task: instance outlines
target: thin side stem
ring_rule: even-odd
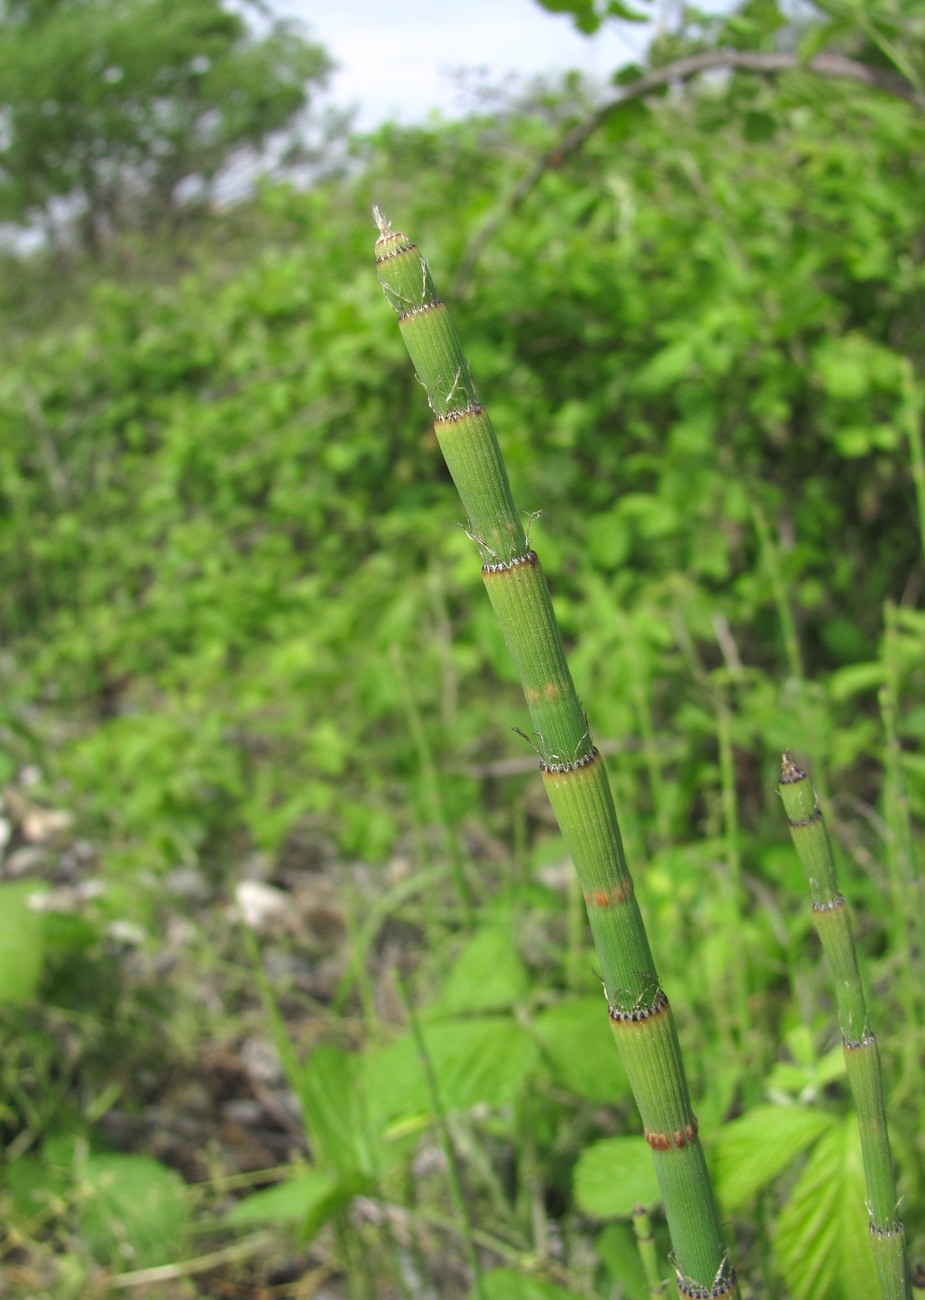
[[[922,391],[917,387],[912,363],[907,359],[903,361],[903,397],[902,412],[909,445],[910,469],[916,496],[919,532],[923,555],[925,557],[925,442],[922,425]]]
[[[672,1241],[679,1293],[686,1296],[739,1297],[736,1275],[728,1259],[682,1062],[673,1014],[660,983],[626,862],[607,776],[572,681],[540,559],[527,542],[491,421],[478,396],[455,327],[416,245],[375,213],[381,236],[376,245],[377,273],[387,298],[398,314],[401,333],[435,416],[435,433],[468,517],[468,531],[483,556],[482,578],[523,685],[544,784],[578,874],[592,930],[612,1028],[653,1154]]]
[[[839,889],[831,848],[815,793],[805,771],[796,766],[788,753],[783,756],[779,788],[795,846],[809,880],[814,920],[834,983],[847,1073],[857,1112],[868,1197],[869,1229],[882,1300],[911,1300],[903,1224],[898,1217],[896,1187],[887,1126],[878,1044],[870,1027],[847,905]]]
[[[666,1285],[659,1272],[654,1240],[650,1218],[644,1206],[638,1205],[633,1209],[632,1224],[637,1246],[646,1281],[648,1295],[655,1300],[665,1295]]]
[[[481,1271],[472,1228],[464,1195],[455,1151],[439,1093],[438,1082],[420,1025],[407,990],[400,976],[396,972],[396,983],[399,996],[408,1019],[430,1097],[431,1106],[441,1145],[447,1164],[447,1176],[450,1193],[468,1260],[473,1284],[473,1293],[477,1300],[483,1300],[484,1294]]]
[[[764,511],[754,498],[751,503],[752,515],[759,541],[762,562],[777,610],[789,673],[792,678],[803,680],[804,674],[798,636],[785,580],[782,573],[778,549],[774,542]]]
[[[446,813],[439,772],[412,688],[406,662],[400,646],[393,643],[390,647],[390,657],[393,664],[401,702],[410,734],[416,749],[426,797],[434,824],[439,828],[446,858],[450,864],[461,907],[467,924],[471,922],[471,905],[459,843],[451,820]]]

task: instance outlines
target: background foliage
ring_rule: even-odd
[[[761,1294],[846,1297],[868,1266],[854,1119],[848,1110],[833,1011],[774,787],[781,749],[808,756],[842,850],[886,1069],[910,1245],[922,1256],[922,895],[916,864],[925,812],[923,344],[925,138],[920,104],[795,68],[770,81],[743,73],[630,104],[608,115],[579,152],[553,151],[594,104],[578,81],[459,123],[384,129],[352,144],[353,168],[306,191],[266,182],[251,202],[175,233],[125,236],[93,268],[59,250],[7,262],[8,365],[0,380],[1,772],[9,835],[3,921],[27,955],[0,972],[6,1026],[2,1120],[11,1145],[4,1190],[16,1224],[4,1268],[35,1268],[54,1294],[84,1294],[119,1270],[180,1261],[177,1277],[199,1286],[189,1230],[241,1234],[250,1258],[272,1257],[287,1226],[359,1294],[465,1294],[454,1263],[467,1236],[484,1255],[484,1295],[645,1295],[629,1222],[634,1198],[654,1205],[626,1087],[608,1044],[580,909],[562,874],[526,746],[511,731],[524,715],[415,381],[371,272],[373,199],[424,246],[447,296],[458,265],[454,313],[512,470],[515,500],[543,517],[533,525],[596,737],[603,741],[663,981],[679,1011],[701,1119],[742,1273]],[[208,1040],[236,1053],[268,1026],[301,1114],[286,1159],[241,1200],[236,1161],[198,1135],[205,1163],[192,1172],[136,1122]],[[720,44],[760,50],[808,39],[904,74],[914,89],[921,52],[914,14],[869,6],[796,30],[771,6],[749,3],[730,20],[695,20],[654,50],[654,62]],[[227,919],[242,882],[313,893],[308,925],[252,933]],[[202,174],[255,123],[278,124],[325,61],[300,44],[262,119],[249,111],[188,165]],[[552,162],[472,259],[462,256],[502,196],[545,154]],[[471,1218],[455,1219],[443,1156],[427,1142],[434,1110],[448,1123]],[[428,1091],[393,971],[414,983],[437,1092]],[[3,70],[29,22],[74,24],[64,5],[5,21]],[[14,193],[23,214],[63,191],[36,173]],[[622,1192],[607,1175],[609,1143],[627,1143]],[[176,1220],[176,1172],[200,1184]],[[225,14],[214,35],[231,54],[242,33]],[[434,1240],[446,1243],[445,1273],[427,1283]],[[40,914],[25,901],[40,879],[55,890]],[[113,142],[105,166],[145,169]],[[148,1216],[125,1219],[141,1185],[149,1190]]]

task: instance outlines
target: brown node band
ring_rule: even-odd
[[[417,249],[417,245],[399,232],[394,232],[380,238],[376,244],[377,253],[376,258],[376,266],[389,260]],[[397,243],[402,240],[400,247],[396,247],[382,253],[378,252],[379,247],[393,242]]]
[[[606,908],[626,902],[634,894],[634,884],[632,878],[628,878],[624,885],[618,885],[608,889],[585,890],[582,895],[588,907]]]
[[[613,1004],[609,1004],[608,1011],[611,1021],[615,1023],[628,1024],[637,1024],[648,1020],[663,1013],[668,1007],[668,998],[660,988],[651,1007],[635,1007],[627,1011],[622,1010]]]
[[[644,1135],[647,1142],[653,1150],[664,1152],[674,1149],[682,1149],[696,1139],[698,1132],[698,1123],[696,1117],[692,1116],[690,1121],[683,1128],[668,1132],[654,1131],[644,1128]]]
[[[526,693],[528,701],[534,703],[544,700],[548,701],[555,699],[563,693],[561,688],[556,682],[547,682],[540,691],[532,687],[527,689]]]
[[[845,1051],[854,1052],[874,1045],[876,1041],[875,1036],[872,1032],[868,1031],[859,1039],[853,1039],[843,1038],[843,1047]]]
[[[843,895],[839,893],[833,899],[820,902],[813,901],[812,906],[812,910],[817,913],[821,914],[834,912],[845,906],[845,899]]]
[[[414,317],[418,316],[445,305],[441,299],[435,297],[435,299],[403,312],[398,315],[399,326],[404,321]]]
[[[485,409],[482,403],[475,401],[471,401],[463,409],[448,412],[443,416],[437,416],[434,422],[437,425],[449,423],[455,423],[472,416],[482,415]]]
[[[588,767],[595,763],[599,757],[598,748],[592,745],[591,750],[586,754],[572,762],[564,763],[549,763],[541,758],[540,769],[543,775],[565,775]]]

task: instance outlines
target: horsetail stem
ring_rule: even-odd
[[[726,1253],[682,1062],[672,1011],[658,978],[624,854],[609,783],[566,663],[560,632],[539,558],[527,541],[491,421],[478,397],[455,327],[416,245],[373,210],[381,234],[376,244],[376,270],[387,299],[398,314],[401,333],[434,415],[436,436],[468,517],[468,531],[481,552],[483,580],[523,685],[547,793],[579,877],[598,958],[614,1036],[652,1149],[672,1242],[679,1295],[691,1297],[739,1297],[736,1275]]]
[[[858,1116],[866,1184],[870,1234],[882,1300],[908,1300],[911,1294],[905,1251],[904,1228],[898,1217],[895,1180],[886,1119],[879,1051],[870,1027],[848,910],[843,895],[839,892],[833,856],[819,805],[806,772],[797,767],[788,752],[782,758],[780,791],[795,847],[808,877],[815,925],[834,981],[846,1069]]]

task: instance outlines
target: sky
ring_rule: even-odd
[[[473,101],[462,96],[452,75],[454,68],[486,69],[488,84],[503,85],[513,73],[525,78],[541,73],[578,69],[603,82],[615,69],[641,56],[652,30],[648,24],[613,23],[590,39],[578,32],[568,15],[548,13],[534,0],[402,0],[398,3],[376,0],[351,0],[322,4],[314,0],[272,0],[271,8],[278,16],[302,19],[309,37],[322,45],[341,67],[332,79],[329,98],[333,104],[357,106],[356,129],[365,130],[389,119],[407,124],[424,120],[433,108],[448,116],[459,116],[473,108]]]

